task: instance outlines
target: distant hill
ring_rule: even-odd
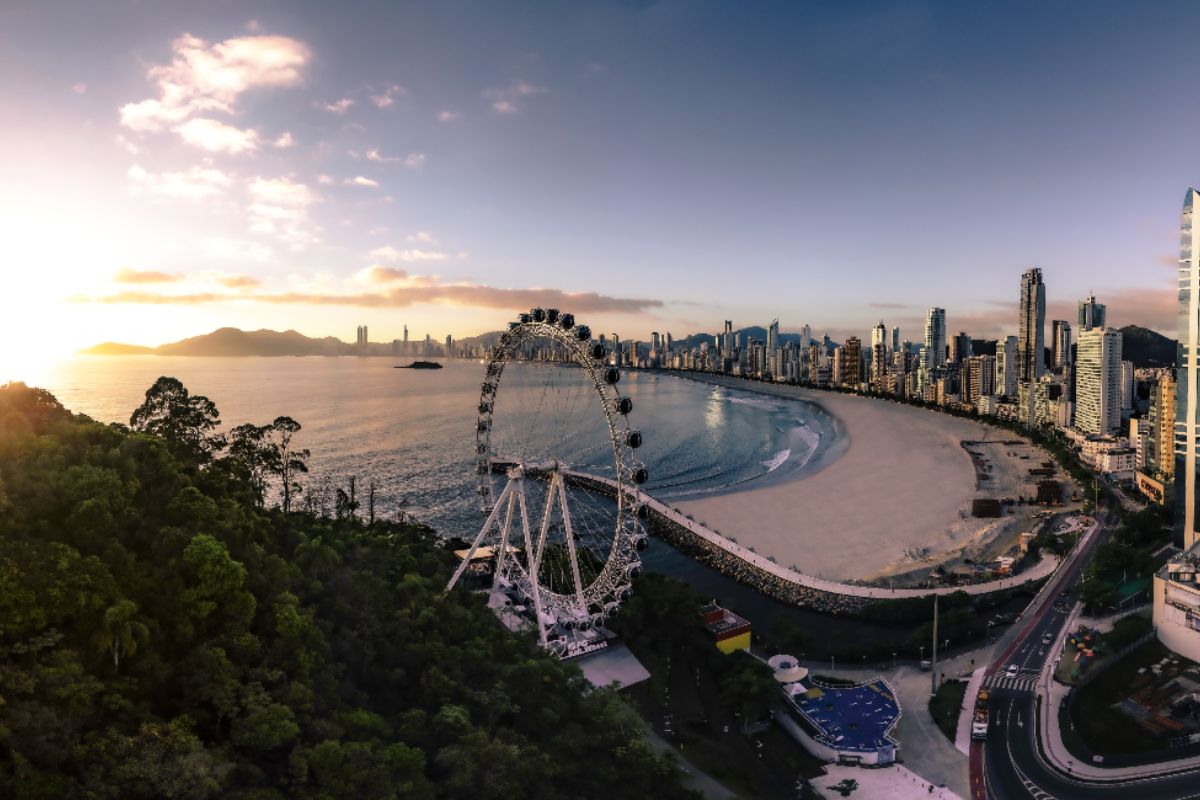
[[[312,338],[293,330],[281,332],[270,330],[245,331],[227,327],[202,335],[152,348],[108,342],[80,351],[90,355],[117,355],[148,354],[170,356],[215,356],[219,357],[341,355],[356,353],[354,346],[334,337]]]
[[[1169,367],[1175,365],[1177,356],[1177,341],[1154,331],[1137,325],[1129,325],[1120,329],[1123,336],[1122,349],[1122,359],[1134,362],[1135,367]]]
[[[104,342],[82,350],[79,352],[89,355],[127,355],[150,354],[154,352],[153,348],[142,346],[111,342]]]

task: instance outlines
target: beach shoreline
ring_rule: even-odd
[[[772,473],[722,491],[689,498],[671,498],[669,502],[685,514],[760,554],[810,575],[837,581],[904,584],[924,577],[937,565],[983,556],[1004,548],[1029,521],[1025,511],[993,520],[970,517],[971,501],[981,494],[972,457],[963,443],[1010,441],[1023,438],[983,420],[972,420],[876,398],[699,373],[683,373],[673,377],[769,396],[805,402],[834,421],[834,439],[818,446],[808,465],[780,477]],[[1021,492],[1020,477],[1012,478]]]

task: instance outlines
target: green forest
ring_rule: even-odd
[[[166,377],[149,389],[127,425],[105,425],[68,412],[49,393],[14,383],[0,389],[0,796],[15,798],[472,798],[689,798],[675,764],[645,743],[643,722],[612,690],[591,688],[577,668],[541,653],[530,636],[509,633],[486,611],[482,598],[465,592],[442,593],[455,559],[428,527],[373,520],[344,491],[327,514],[304,498],[307,453],[292,444],[301,424],[284,415],[265,425],[242,425],[223,434],[217,407]]]

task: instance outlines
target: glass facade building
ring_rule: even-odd
[[[1197,491],[1198,425],[1200,394],[1200,373],[1197,369],[1197,358],[1200,347],[1200,244],[1197,240],[1198,231],[1193,224],[1193,212],[1198,200],[1196,188],[1189,188],[1182,208],[1178,287],[1178,339],[1174,442],[1176,464],[1175,475],[1175,539],[1178,546],[1189,549],[1198,539],[1196,504]]]

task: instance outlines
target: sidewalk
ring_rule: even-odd
[[[1058,709],[1071,688],[1054,680],[1053,675],[1058,658],[1047,659],[1039,679],[1037,690],[1042,701],[1039,713],[1040,722],[1038,732],[1040,747],[1050,765],[1059,771],[1080,779],[1098,782],[1116,782],[1136,778],[1152,777],[1200,767],[1200,756],[1129,767],[1110,767],[1079,761],[1070,753],[1062,739],[1062,732],[1058,722]],[[1053,652],[1061,653],[1066,635],[1073,630],[1082,613],[1082,603],[1077,603],[1065,623],[1055,643]]]
[[[927,798],[938,800],[960,800],[960,796],[948,789],[931,784],[902,765],[886,768],[869,770],[856,767],[828,765],[824,777],[814,779],[811,783],[823,797],[834,799],[843,796],[830,788],[844,780],[854,780],[858,785],[851,797],[863,797],[872,800],[923,800]]]
[[[973,672],[964,696],[956,730],[955,747],[965,755],[970,755],[971,733],[975,699],[980,688],[987,669],[987,666],[981,666]]]

